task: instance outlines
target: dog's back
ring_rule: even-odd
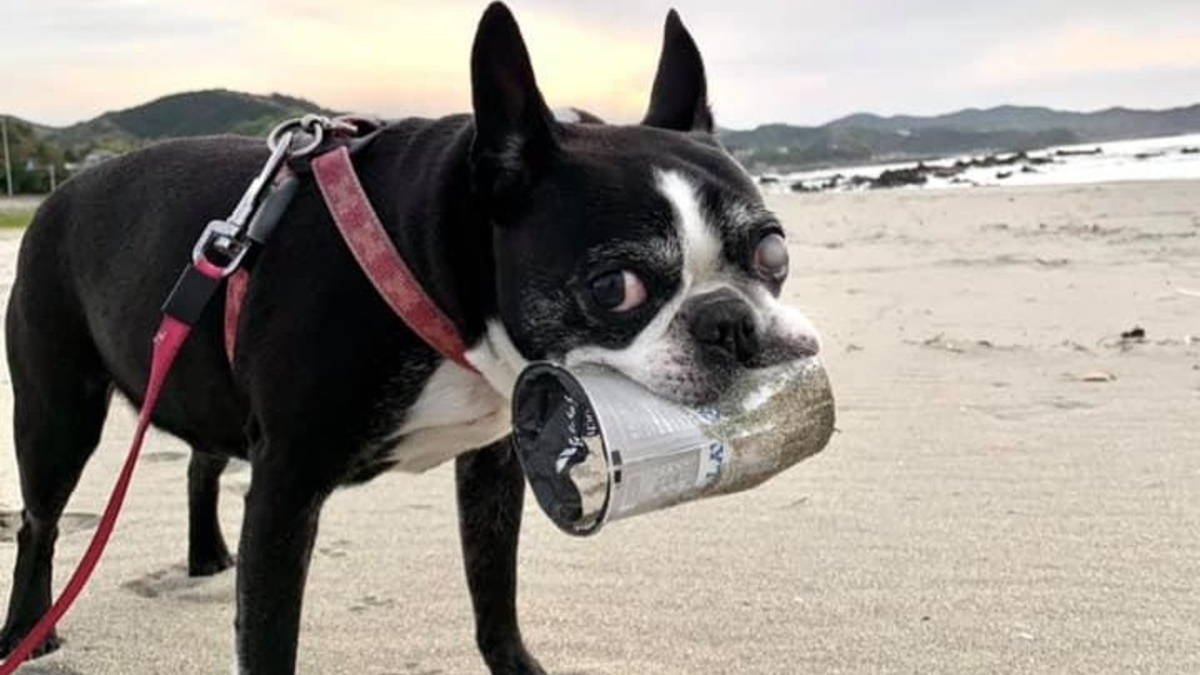
[[[7,320],[10,360],[19,362],[30,357],[28,351],[56,344],[94,352],[119,389],[135,400],[141,399],[149,360],[149,340],[159,319],[158,309],[172,283],[189,259],[190,247],[209,219],[228,213],[266,153],[258,142],[232,136],[162,143],[114,160],[76,176],[46,200],[31,224],[22,243]],[[201,350],[189,349],[188,361],[195,359]],[[213,321],[197,327],[202,333]]]

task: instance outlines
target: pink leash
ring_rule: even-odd
[[[166,377],[182,345],[191,331],[191,326],[170,315],[165,315],[155,336],[150,374],[134,437],[129,452],[95,533],[79,564],[59,597],[47,612],[0,665],[0,675],[11,675],[48,636],[82,591],[98,564],[104,549],[115,527],[118,515],[125,499],[152,415]],[[201,261],[194,268],[209,279],[220,279],[221,269]]]

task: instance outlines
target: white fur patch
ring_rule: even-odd
[[[499,319],[488,320],[486,333],[480,341],[466,352],[465,357],[491,386],[497,392],[507,400],[511,397],[512,390],[520,373],[528,363],[519,352]]]
[[[793,344],[803,345],[806,350],[815,354],[821,352],[821,338],[815,326],[805,314],[796,307],[782,303],[761,286],[751,291],[751,303],[759,317],[761,323],[769,334],[776,336],[781,341]]]
[[[400,440],[389,456],[397,463],[395,469],[415,473],[423,472],[457,456],[500,440],[511,432],[511,417],[509,401],[516,378],[525,363],[499,321],[492,321],[484,338],[467,352],[466,358],[479,372],[471,372],[450,361],[444,361],[426,383],[419,397],[409,410],[405,422],[388,440]]]
[[[677,171],[655,170],[656,181],[660,191],[672,205],[676,218],[676,225],[684,258],[684,287],[709,278],[719,269],[722,246],[721,240],[711,224],[707,222],[700,204],[696,186],[686,177]]]

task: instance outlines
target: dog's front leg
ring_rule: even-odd
[[[237,569],[237,609],[236,630],[237,670],[240,675],[290,675],[294,674],[303,594],[321,507],[328,492],[325,486],[310,480],[314,473],[286,460],[268,451],[253,459],[251,486],[246,498]]]
[[[467,580],[475,612],[477,643],[484,659],[493,675],[544,675],[543,669],[527,651],[522,640],[516,612],[517,552],[525,486],[522,472],[508,438],[485,448],[459,457],[456,464],[457,493],[461,536]]]

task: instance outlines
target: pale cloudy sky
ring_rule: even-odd
[[[772,121],[812,124],[857,111],[935,113],[963,107],[1015,103],[1088,110],[1107,106],[1160,107],[1200,102],[1200,0],[593,0],[511,0],[533,56],[538,77],[550,105],[578,105],[615,121],[636,120],[646,105],[666,10],[675,5],[698,41],[709,69],[710,93],[720,125],[739,128]],[[0,28],[6,53],[0,69],[0,110],[42,123],[65,124],[183,90],[221,87],[264,93],[276,91],[309,98],[328,107],[392,116],[466,111],[469,104],[468,54],[476,22],[486,3],[481,0],[4,0],[0,5]]]

